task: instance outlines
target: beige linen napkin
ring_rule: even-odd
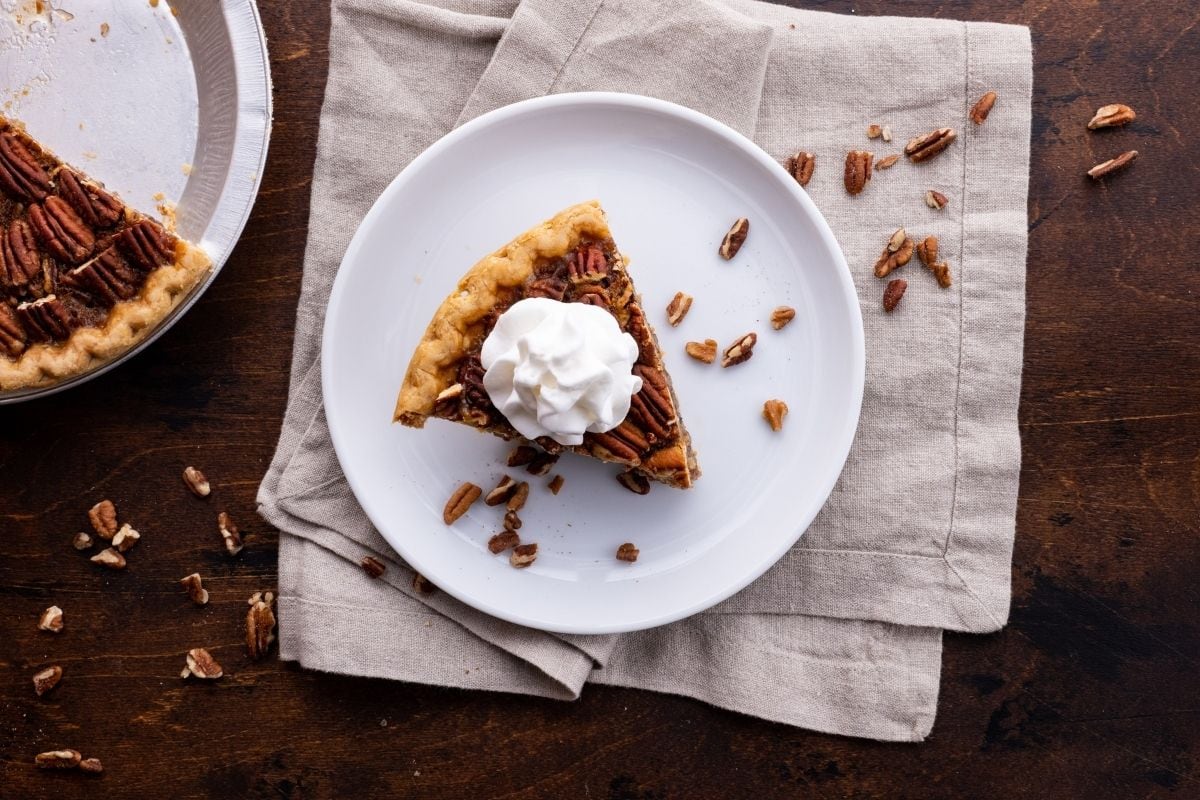
[[[687,695],[727,708],[821,731],[891,740],[920,740],[930,731],[936,710],[942,629],[982,632],[998,629],[1007,618],[1019,450],[1016,416],[1022,358],[1031,59],[1028,31],[1020,27],[923,19],[859,18],[793,10],[746,0],[523,0],[334,0],[328,87],[322,117],[288,406],[278,450],[259,493],[261,514],[280,529],[280,656],[319,670],[574,699],[588,680]],[[411,588],[411,575],[365,518],[338,467],[321,405],[319,345],[325,305],[342,254],[365,211],[399,170],[455,125],[508,103],[547,93],[581,90],[629,91],[679,102],[727,122],[781,160],[797,148],[817,153],[817,169],[808,189],[842,244],[859,292],[867,340],[866,392],[858,435],[843,474],[827,505],[796,547],[753,585],[708,612],[662,628],[619,636],[558,636],[501,622],[441,594],[421,595]],[[942,291],[913,258],[902,312],[886,317],[871,266],[890,233],[902,223],[914,234],[936,234],[955,277],[954,288]],[[958,142],[925,165],[902,163],[876,176],[863,194],[851,198],[842,187],[842,164],[848,148],[897,153],[909,137],[946,124],[959,130]],[[976,127],[965,117],[973,101],[989,89],[1000,97],[986,124]],[[382,580],[371,580],[356,564],[368,553],[389,563]],[[893,142],[865,138],[867,123],[889,124]],[[929,187],[951,198],[939,212],[922,203]]]

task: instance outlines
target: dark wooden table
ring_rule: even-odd
[[[1195,2],[879,2],[872,0],[797,3],[830,11],[987,19],[1031,25],[1036,52],[1026,346],[1021,412],[1023,457],[1010,625],[995,636],[947,635],[940,708],[931,737],[922,745],[879,744],[805,732],[714,709],[693,700],[594,686],[575,704],[316,674],[271,660],[251,664],[242,648],[244,597],[275,584],[275,534],[253,514],[255,489],[273,451],[283,410],[327,52],[328,3],[260,0],[272,53],[277,106],[271,155],[252,220],[222,276],[183,321],[135,361],[76,390],[0,413],[0,797],[156,797],[701,798],[828,796],[863,798],[1131,798],[1200,797],[1200,190],[1200,26]],[[110,496],[145,533],[128,572],[103,572],[70,547],[89,505]],[[108,771],[100,777],[35,770],[33,754],[62,745],[101,757]],[[231,673],[217,684],[199,685],[178,679],[184,650],[208,646]],[[1117,101],[1135,106],[1140,118],[1126,129],[1089,135],[1083,127],[1097,105]],[[222,555],[212,524],[218,506],[235,513],[249,544],[236,562]],[[1143,154],[1129,171],[1100,186],[1082,176],[1090,165],[1131,147]],[[203,465],[215,483],[214,497],[202,504],[181,491],[180,470],[188,463]],[[205,610],[191,608],[174,581],[198,568],[216,598]],[[67,670],[61,686],[39,700],[29,676],[50,662]],[[66,608],[66,630],[57,637],[34,629],[39,612],[52,602]]]

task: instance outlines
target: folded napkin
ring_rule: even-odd
[[[920,740],[929,733],[936,711],[943,629],[982,632],[998,629],[1007,620],[1019,453],[1016,417],[1022,360],[1031,54],[1027,28],[926,19],[860,18],[799,11],[746,0],[430,0],[334,0],[328,83],[322,116],[287,412],[277,452],[258,494],[262,516],[280,529],[280,656],[315,669],[453,686],[575,699],[589,680],[685,695],[752,715],[827,732],[889,740]],[[458,124],[506,104],[546,93],[607,89],[650,95],[693,107],[742,131],[780,161],[798,148],[816,153],[816,170],[808,189],[843,247],[859,293],[867,344],[866,389],[858,435],[841,479],[820,515],[792,551],[750,587],[707,612],[661,628],[618,636],[554,635],[501,622],[440,593],[425,596],[411,588],[412,571],[392,552],[358,506],[337,463],[321,403],[319,334],[332,281],[353,232],[377,195],[412,158]],[[903,223],[912,234],[936,235],[955,278],[952,289],[942,290],[916,260],[901,273],[910,282],[900,313],[885,316],[872,266],[889,235]],[[842,186],[843,161],[850,148],[898,154],[909,137],[943,126],[956,128],[959,140],[930,162],[879,171],[863,193],[852,198]],[[1000,97],[985,124],[976,127],[966,116],[975,99],[991,89]],[[389,564],[381,580],[372,580],[357,565],[368,554]],[[869,122],[890,125],[892,142],[865,138]],[[950,198],[940,212],[922,202],[931,187]]]

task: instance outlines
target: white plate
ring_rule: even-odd
[[[166,0],[153,6],[145,0],[0,0],[0,113],[25,123],[29,133],[61,158],[97,178],[135,208],[153,216],[159,203],[175,204],[178,234],[203,246],[214,264],[210,275],[135,348],[83,374],[46,388],[0,393],[0,404],[41,397],[86,382],[140,352],[178,320],[210,285],[233,249],[253,206],[267,152],[271,119],[271,86],[265,39],[254,0]]]
[[[826,500],[843,466],[857,425],[864,381],[863,329],[856,296],[844,258],[829,228],[807,195],[766,153],[740,134],[701,114],[663,101],[622,94],[580,93],[538,98],[497,110],[462,126],[425,151],[391,183],[367,214],[346,253],[330,297],[323,342],[323,397],[335,448],[350,485],[372,521],[401,556],[441,589],[483,611],[516,623],[558,632],[605,633],[653,627],[703,610],[738,591],[779,559],[796,541]],[[391,424],[394,400],[411,354],[437,306],[474,261],[564,207],[589,198],[600,198],[658,336],[705,474],[690,492],[655,486],[647,497],[632,495],[614,480],[615,467],[568,454],[555,467],[566,479],[558,497],[545,489],[546,478],[532,478],[521,539],[540,543],[537,563],[521,571],[486,550],[486,541],[501,528],[501,510],[479,503],[450,529],[440,521],[445,500],[462,480],[491,488],[506,470],[503,460],[511,445],[456,424],[433,420],[422,431]],[[685,341],[715,338],[724,346],[752,329],[760,338],[751,361],[729,369],[694,362],[683,353]],[[731,263],[716,255],[720,239],[739,215],[751,219],[750,239]],[[664,308],[680,289],[696,296],[691,312],[678,329],[666,325]],[[782,433],[772,433],[760,415],[767,398],[783,398],[792,409]],[[797,308],[796,320],[781,332],[770,329],[769,313],[781,303]],[[642,549],[635,565],[615,561],[614,552],[626,540]]]

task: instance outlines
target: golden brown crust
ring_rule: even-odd
[[[137,297],[115,304],[101,326],[76,328],[64,342],[32,345],[14,361],[0,357],[0,392],[46,386],[87,371],[124,353],[148,335],[182,300],[210,269],[211,262],[206,253],[198,246],[179,240],[176,245],[175,262],[151,272]]]
[[[530,276],[539,261],[561,257],[572,251],[584,235],[605,239],[610,237],[606,217],[598,202],[593,200],[569,207],[476,263],[464,276],[436,312],[410,362],[395,407],[394,420],[411,427],[423,427],[425,420],[432,414],[437,396],[455,382],[458,364],[467,354],[476,326],[497,305],[503,290],[518,286]]]

